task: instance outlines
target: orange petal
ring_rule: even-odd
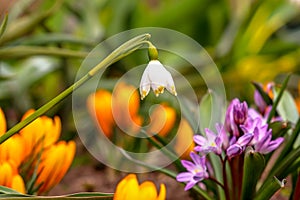
[[[113,92],[112,101],[112,105],[113,115],[115,120],[117,124],[122,130],[127,131],[139,130],[139,128],[135,123],[134,119],[138,115],[138,111],[140,106],[140,102],[139,95],[135,87],[131,85],[129,85],[123,82],[119,82],[116,86]]]
[[[160,188],[159,197],[158,195],[157,200],[165,200],[166,198],[166,186],[164,184],[160,184]]]
[[[157,133],[161,136],[166,136],[171,130],[174,126],[174,124],[176,120],[176,112],[173,108],[166,105],[161,105],[156,107],[155,107],[153,111],[150,116],[151,117],[151,121],[150,126],[148,130],[149,133],[154,134],[152,133]]]
[[[45,137],[43,143],[44,141],[43,147],[46,148],[53,144],[59,139],[61,131],[61,121],[59,117],[57,116],[54,117],[54,119],[50,118],[46,116],[43,116],[41,117],[44,129],[44,133]]]
[[[75,154],[76,149],[76,145],[74,141],[69,141],[68,144],[63,144],[64,146],[64,156],[61,156],[61,160],[63,164],[62,168],[59,171],[58,175],[55,177],[54,184],[52,187],[60,182],[70,167],[73,161]],[[62,154],[60,155],[63,155],[63,151]]]
[[[6,125],[6,121],[5,116],[1,108],[0,109],[0,136],[4,134],[6,131],[6,127],[7,129]]]
[[[23,162],[25,157],[24,152],[24,142],[20,135],[16,134],[0,146],[0,148],[2,151],[5,147],[7,161],[8,160],[13,160],[16,166],[18,167]],[[4,157],[0,157],[3,159],[4,159]],[[2,153],[1,154],[2,156]]]
[[[139,199],[138,197],[139,187],[137,179],[135,174],[130,174],[123,178],[122,180],[117,186],[114,196],[114,200],[130,200]]]
[[[114,121],[113,117],[111,104],[112,98],[112,97],[111,93],[105,90],[98,90],[96,93],[92,94],[88,97],[87,104],[87,105],[89,112],[95,120],[100,130],[106,137],[110,138],[113,132]]]
[[[12,183],[11,188],[19,192],[24,194],[26,193],[25,189],[25,185],[23,180],[21,176],[19,175],[14,175],[12,179]]]
[[[0,164],[0,185],[7,186],[8,188],[11,184],[13,172],[13,170],[9,163],[7,162],[3,162],[5,163]]]
[[[175,147],[174,146],[175,151],[179,156],[180,154],[180,158],[185,159],[189,158],[189,155],[191,151],[193,151],[195,145],[193,139],[194,132],[192,128],[186,119],[182,119],[179,126],[177,133],[177,137]]]
[[[157,192],[156,187],[153,182],[149,181],[147,181],[143,182],[140,186],[139,195],[139,199],[148,200],[156,200],[157,196]]]

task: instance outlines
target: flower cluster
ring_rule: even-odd
[[[63,141],[58,141],[61,130],[61,123],[60,118],[56,116],[52,119],[45,116],[41,116],[24,128],[21,131],[10,138],[0,146],[0,185],[12,188],[22,193],[36,193],[40,194],[48,191],[61,180],[69,168],[73,160],[75,153],[75,142],[71,141],[67,142]],[[0,107],[0,135],[3,135],[6,131],[6,119]],[[30,192],[25,186],[29,181],[34,181]],[[25,113],[22,119],[23,120],[33,113],[33,109]],[[31,177],[37,177],[34,179]]]
[[[182,182],[187,182],[185,190],[192,188],[195,184],[204,179],[209,177],[207,170],[206,155],[211,152],[215,153],[225,160],[230,160],[234,157],[241,155],[245,152],[246,147],[251,146],[255,152],[262,154],[267,154],[274,150],[285,140],[281,137],[274,139],[272,137],[272,131],[269,127],[265,116],[253,109],[248,107],[247,102],[242,102],[238,99],[233,99],[229,105],[226,112],[224,125],[222,124],[217,124],[216,127],[217,135],[211,129],[205,129],[205,136],[199,135],[194,135],[194,140],[196,144],[194,151],[198,153],[191,152],[190,156],[193,162],[184,160],[182,160],[182,165],[186,168],[188,172],[179,173],[177,177],[177,181]]]

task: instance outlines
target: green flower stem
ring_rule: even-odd
[[[142,34],[126,42],[119,47],[115,50],[102,61],[92,69],[84,76],[79,80],[72,85],[50,101],[41,107],[32,114],[22,121],[17,124],[6,132],[5,134],[0,137],[0,144],[1,144],[36,119],[45,113],[68,96],[75,90],[78,88],[91,78],[101,69],[109,66],[115,62],[123,58],[134,51],[138,49],[145,44],[146,41],[150,38],[150,34]]]

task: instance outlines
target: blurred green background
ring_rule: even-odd
[[[296,95],[300,69],[300,5],[297,1],[281,0],[243,0],[146,0],[142,1],[134,0],[102,0],[84,1],[62,0],[0,0],[0,21],[4,20],[6,14],[8,14],[7,25],[0,39],[0,105],[7,114],[9,126],[15,124],[24,112],[30,108],[36,109],[51,99],[73,83],[78,69],[85,57],[97,44],[113,35],[129,29],[141,27],[162,27],[172,29],[188,35],[204,47],[217,65],[222,75],[226,88],[227,98],[239,97],[252,103],[253,87],[249,84],[253,81],[265,83],[273,80],[281,82],[283,74],[295,73],[289,84],[289,89]],[[76,132],[72,119],[71,98],[68,98],[49,112],[50,116],[56,114],[61,116],[63,123],[63,139],[70,139],[76,137]],[[107,73],[107,77],[116,77],[138,62],[135,56],[125,59],[115,67]],[[203,93],[206,89],[201,81],[193,80],[193,71],[186,70],[181,72],[190,80],[194,88]],[[147,63],[147,58],[142,56],[143,63]]]

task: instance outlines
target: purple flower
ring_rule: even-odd
[[[237,104],[233,106],[233,114],[234,122],[238,125],[242,124],[246,121],[248,113],[248,107],[246,102],[242,102],[242,103]]]
[[[185,187],[185,191],[190,189],[191,188],[200,181],[201,181],[209,176],[207,172],[206,161],[206,160],[205,156],[200,157],[199,155],[191,151],[190,156],[191,157],[193,162],[185,160],[183,160],[181,161],[182,165],[186,168],[187,172],[182,172],[177,175],[176,180],[179,182],[187,182],[186,186]]]
[[[253,133],[254,135],[254,130],[257,128],[261,133],[263,132],[267,132],[268,128],[268,125],[267,125],[265,120],[259,115],[260,116],[255,116],[257,118],[255,118],[249,117],[244,125],[241,125],[240,127],[243,131],[245,133]],[[250,109],[249,112],[249,116],[251,116],[252,115]],[[254,117],[254,114],[253,116]]]
[[[233,99],[228,107],[225,118],[225,127],[227,131],[235,136],[240,136],[239,129],[239,125],[243,124],[246,120],[248,116],[248,107],[246,102],[240,102],[239,99],[235,98],[236,99]]]
[[[251,133],[247,133],[240,137],[239,137],[237,141],[229,146],[226,151],[226,155],[230,158],[240,155],[245,149],[248,144],[250,143],[254,136],[255,135]],[[235,139],[234,137],[233,139]]]
[[[216,128],[218,132],[218,135],[214,133],[214,132],[207,128],[205,130],[206,138],[200,135],[195,135],[194,138],[195,143],[199,145],[195,147],[194,150],[199,152],[203,154],[206,154],[210,152],[213,152],[219,155],[222,153],[222,146],[223,142],[228,143],[228,138],[225,131],[223,127],[223,125],[218,124],[217,123]]]
[[[272,136],[272,130],[270,129],[266,131],[263,131],[263,130],[256,127],[254,130],[254,134],[253,141],[251,142],[254,147],[254,150],[262,154],[266,154],[269,153],[277,148],[284,140],[284,138],[282,137],[280,137],[272,141],[271,142]]]

